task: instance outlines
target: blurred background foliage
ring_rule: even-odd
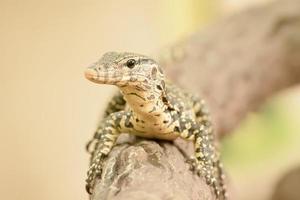
[[[219,18],[267,2],[267,0],[154,0],[115,0],[109,1],[101,0],[77,1],[63,0],[28,1],[8,0],[0,0],[0,51],[1,105],[0,125],[1,139],[0,149],[1,159],[0,174],[1,178],[0,189],[1,199],[87,199],[84,187],[84,181],[89,157],[84,151],[85,142],[92,136],[99,114],[104,108],[114,89],[110,87],[99,87],[84,80],[82,73],[85,67],[106,51],[115,50],[133,51],[150,54],[171,43],[187,36],[196,30],[202,29]],[[295,89],[283,93],[271,99],[256,113],[251,113],[236,132],[225,139],[223,146],[225,165],[239,199],[253,199],[253,191],[255,191],[255,199],[267,199],[276,180],[286,171],[300,162],[299,132],[300,90]]]
[[[300,163],[300,147],[299,143],[300,137],[299,113],[300,109],[300,91],[298,87],[281,93],[270,99],[255,113],[250,113],[237,130],[225,139],[222,144],[223,156],[224,162],[237,194],[238,199],[248,200],[253,199],[271,199],[271,195],[277,182],[289,171],[294,168],[299,167]]]

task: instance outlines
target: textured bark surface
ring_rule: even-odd
[[[188,90],[201,94],[210,106],[217,131],[220,136],[228,133],[234,129],[248,112],[252,111],[264,102],[266,98],[279,91],[300,82],[300,0],[284,0],[262,7],[250,10],[223,20],[202,32],[198,32],[171,48],[171,50],[163,54],[163,63],[166,67],[168,75],[177,83]],[[210,200],[214,198],[210,190],[203,181],[188,170],[188,166],[185,162],[186,154],[192,154],[192,145],[182,141],[176,141],[176,145],[166,142],[128,139],[124,136],[119,140],[119,144],[108,157],[101,180],[96,185],[95,192],[90,199],[97,200],[111,199],[116,200],[134,199],[153,200],[201,200],[205,199]]]

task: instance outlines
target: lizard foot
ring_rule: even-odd
[[[190,164],[190,170],[191,170],[199,176],[205,179],[207,185],[208,185],[213,188],[213,190],[217,198],[218,199],[222,199],[221,194],[222,194],[222,190],[219,186],[218,180],[214,172],[215,171],[213,166],[211,165],[205,164],[205,162],[200,161],[193,157],[192,157],[188,159],[187,160],[186,162]]]
[[[86,186],[86,191],[90,194],[92,194],[96,178],[101,176],[102,170],[103,162],[105,155],[101,153],[98,153],[93,160],[87,173]]]

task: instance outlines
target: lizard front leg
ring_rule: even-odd
[[[198,123],[204,126],[207,131],[207,136],[214,144],[214,137],[212,124],[210,114],[206,104],[204,100],[195,95],[193,95],[189,98],[192,100],[193,104],[193,108],[196,118],[197,123]],[[215,160],[213,163],[216,172],[219,179],[218,182],[220,189],[221,195],[226,199],[228,194],[227,194],[225,182],[225,175],[222,164],[219,157],[218,150],[216,149],[214,150],[215,154]]]
[[[195,114],[196,118],[196,121],[201,124],[203,124],[208,127],[209,126],[211,126],[211,119],[210,114],[205,101],[197,96],[198,95],[190,94],[190,98],[192,102],[193,110]]]
[[[197,173],[197,174],[205,179],[207,184],[212,187],[217,199],[226,199],[226,194],[225,187],[223,183],[223,172],[219,170],[220,164],[219,158],[216,152],[212,135],[212,131],[211,127],[208,127],[193,120],[188,118],[180,118],[179,121],[179,129],[178,127],[180,137],[187,140],[193,140],[195,147],[195,156],[189,161],[194,169]]]
[[[97,130],[94,138],[97,140],[95,147],[91,154],[91,161],[89,169],[87,173],[86,188],[87,192],[91,194],[94,186],[96,177],[100,177],[101,175],[104,158],[108,155],[115,143],[117,139],[121,132],[130,130],[132,127],[130,120],[132,116],[130,112],[121,111],[119,112],[113,113],[108,116],[99,127]]]
[[[107,117],[112,113],[118,112],[125,109],[126,102],[123,97],[123,95],[119,92],[113,96],[105,110],[103,118],[105,119]],[[103,125],[103,120],[102,120],[97,131],[95,133],[92,139],[90,139],[86,145],[86,148],[87,152],[91,154],[94,149],[96,144],[99,142],[98,139],[100,137],[99,134],[101,135],[98,130],[101,130],[101,126]]]
[[[124,99],[123,94],[118,91],[112,98],[108,104],[108,105],[105,110],[104,116],[103,116],[104,118],[108,116],[112,113],[118,112],[122,110],[124,110],[124,109],[126,105],[126,101]]]

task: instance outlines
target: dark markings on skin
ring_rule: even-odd
[[[196,154],[197,153],[201,152],[201,151],[200,147],[199,147],[195,149]]]
[[[143,103],[142,105],[141,103],[140,107],[144,107]]]
[[[96,69],[98,68],[93,68],[93,69],[97,74],[97,78],[99,76],[99,72],[101,68]],[[99,71],[98,72],[98,70],[99,70]]]
[[[174,108],[169,106],[167,109],[169,112],[174,111],[176,110]]]
[[[139,122],[139,120],[140,119],[136,118],[136,122]]]
[[[163,95],[162,100],[164,103],[168,103],[168,101],[166,97],[164,96]]]
[[[145,121],[143,120],[141,120],[141,123],[145,123]]]
[[[157,87],[156,85],[157,89],[161,90],[164,89],[160,86],[162,85],[157,85]]]
[[[188,134],[187,138],[192,137],[190,136],[194,135],[194,133],[195,127],[194,129],[192,124],[192,128],[188,130]]]
[[[116,103],[122,105],[124,105],[126,102],[123,97],[119,98],[115,98]]]
[[[180,130],[178,126],[175,126],[174,128],[174,132],[180,132]]]
[[[163,124],[164,122],[165,124],[169,122],[168,120],[163,120]]]
[[[130,121],[129,123],[124,125],[128,128],[133,128],[134,127],[132,123]]]
[[[160,117],[162,115],[160,114],[155,114],[156,117]]]
[[[134,127],[132,123],[130,121],[130,117],[127,117],[125,121],[125,127],[129,128],[133,128]]]
[[[138,97],[145,101],[147,100],[143,97],[133,92],[131,93],[126,94],[129,95],[133,95]]]
[[[173,123],[177,122],[179,118],[179,114],[176,112],[171,112],[171,115],[172,119],[171,123],[169,123],[168,127],[172,125]]]

